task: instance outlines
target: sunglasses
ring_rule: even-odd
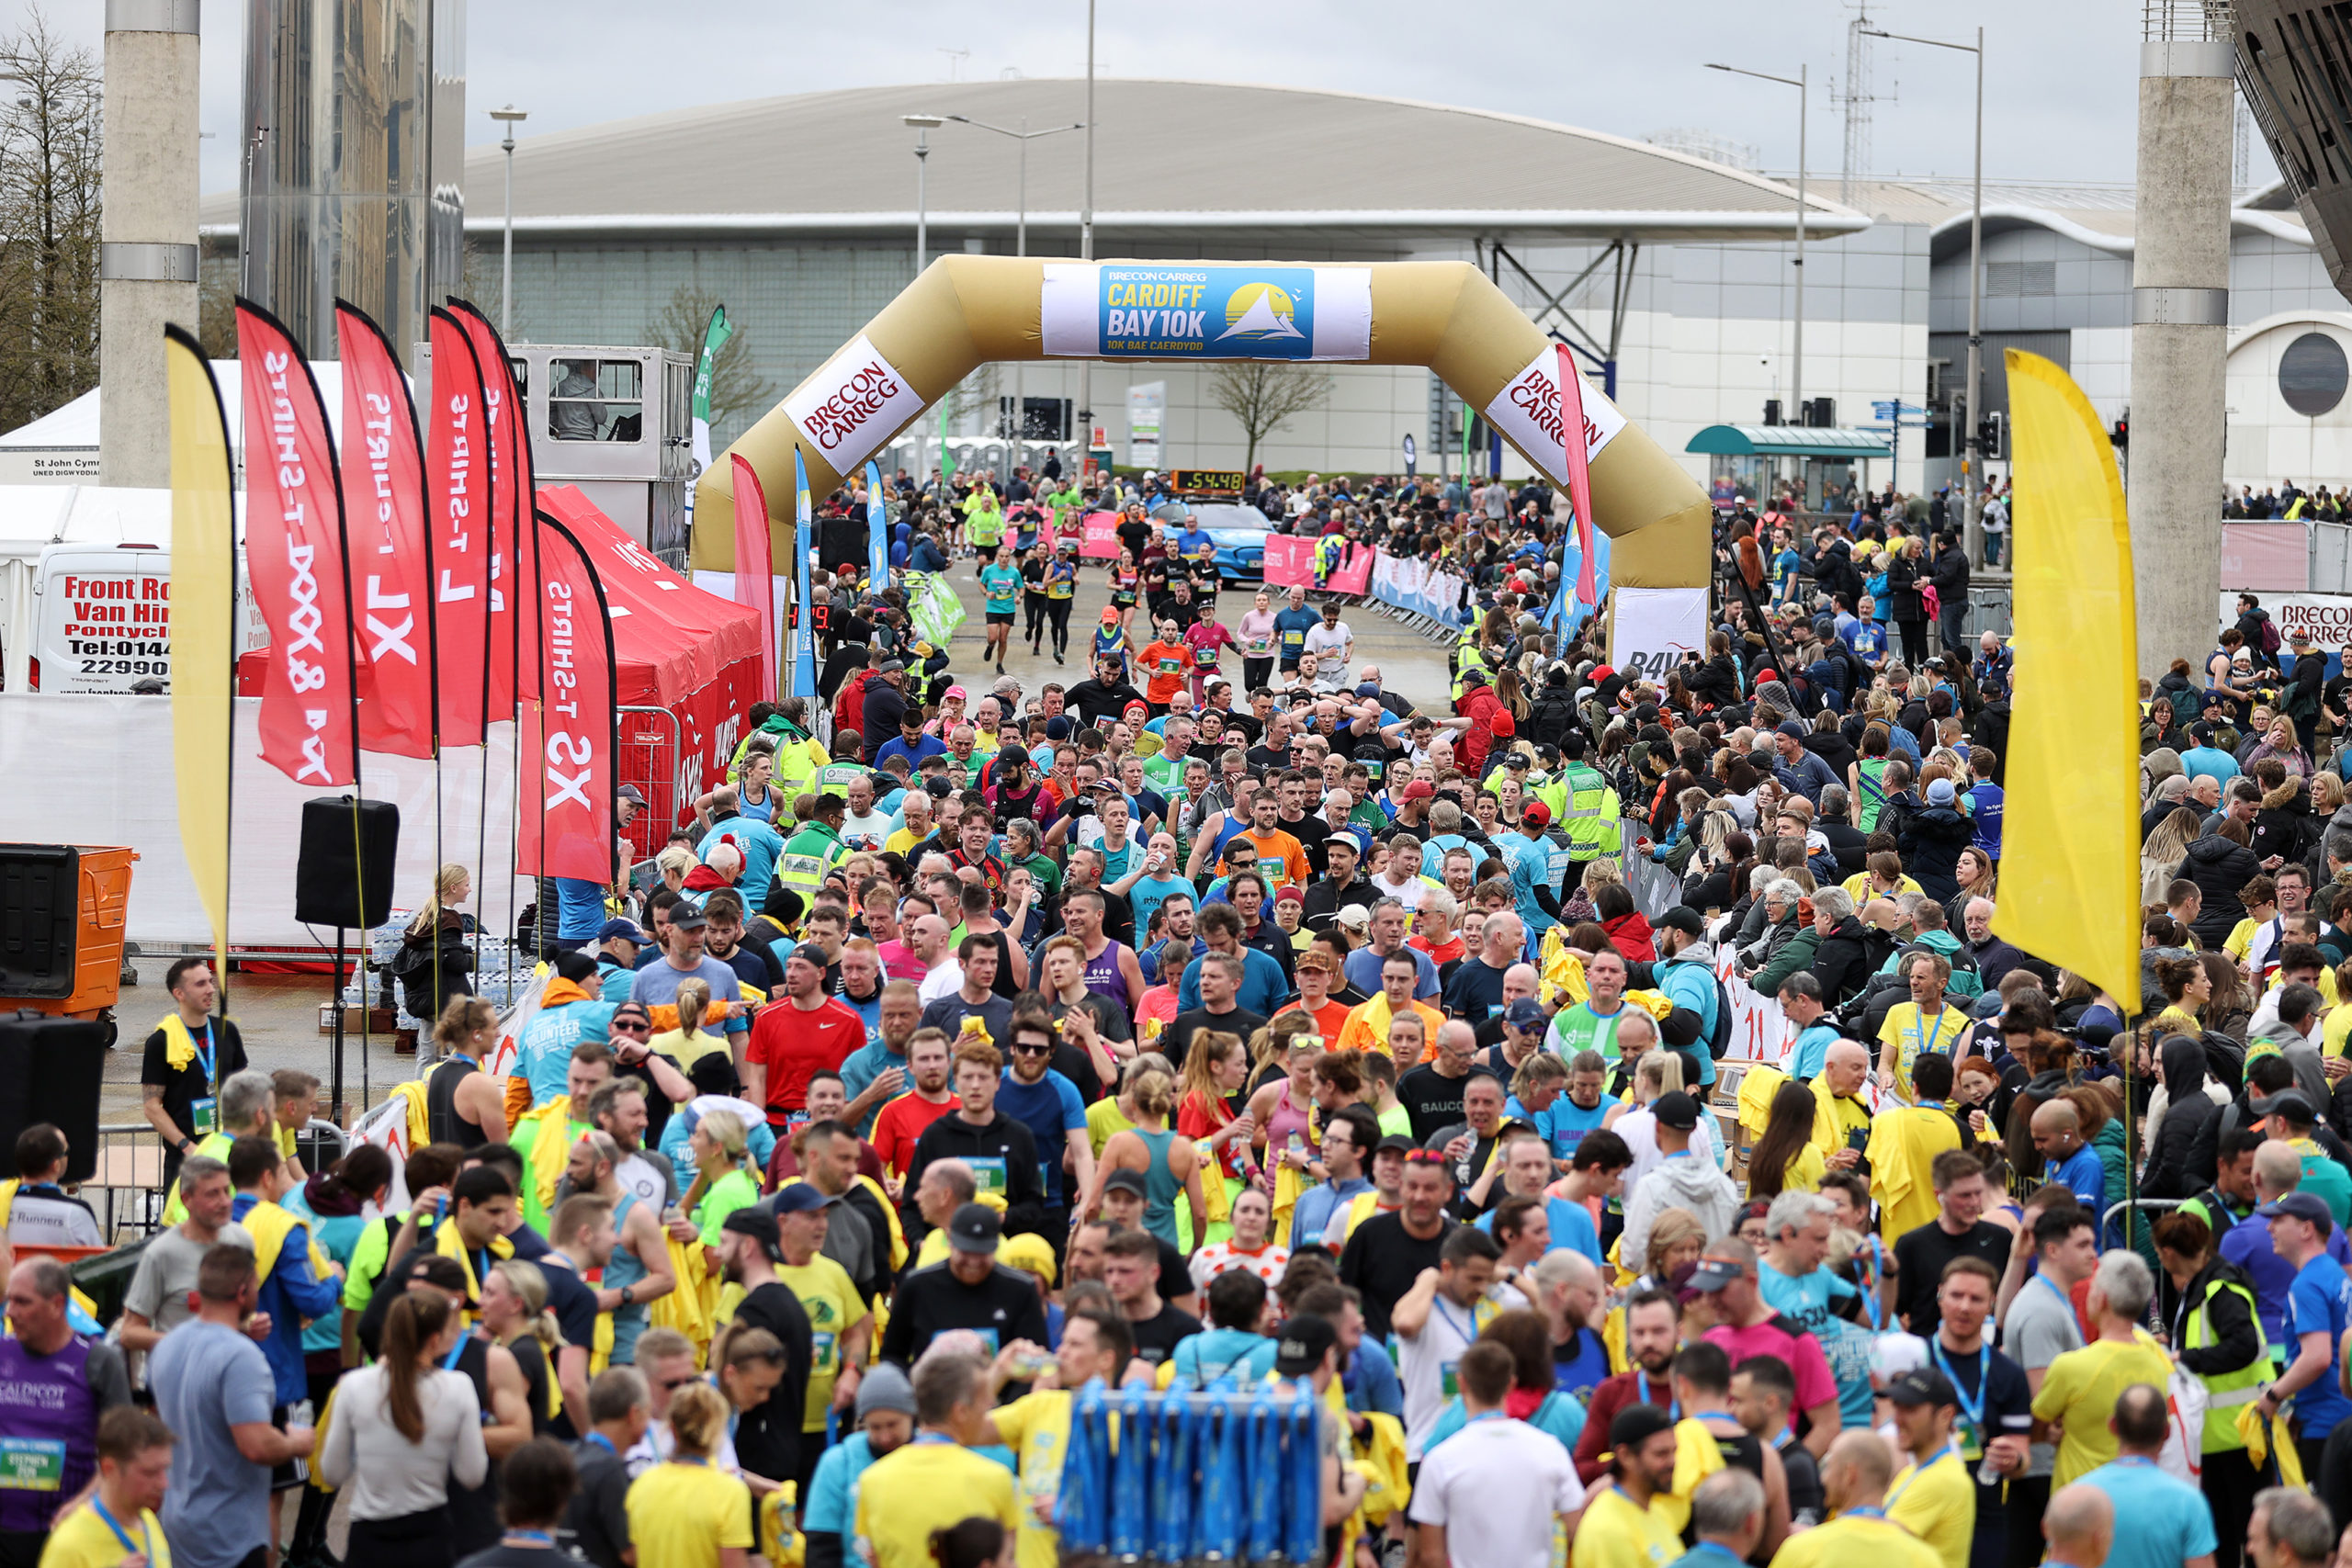
[[[608,1028],[613,1032],[644,1035],[649,1035],[651,1032],[650,1023],[613,1020]]]
[[[665,1392],[673,1392],[697,1381],[692,1374],[675,1379],[660,1381],[660,1387]]]
[[[1409,1165],[1423,1164],[1443,1167],[1449,1162],[1443,1151],[1426,1149],[1415,1149],[1403,1154],[1404,1162]]]
[[[1050,1043],[1023,1042],[1015,1042],[1010,1048],[1014,1055],[1052,1055],[1054,1048]]]

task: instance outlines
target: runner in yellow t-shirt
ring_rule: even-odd
[[[1056,1568],[1060,1555],[1052,1517],[1069,1447],[1072,1391],[1096,1376],[1114,1387],[1134,1351],[1133,1334],[1124,1320],[1095,1310],[1080,1310],[1067,1319],[1059,1347],[1054,1354],[1056,1388],[1044,1388],[995,1409],[984,1422],[982,1441],[1011,1446],[1018,1455],[1023,1517],[1017,1538],[1020,1568]],[[1022,1339],[1005,1347],[996,1358],[989,1373],[991,1395],[1018,1375],[1023,1360],[1046,1355],[1042,1348]]]
[[[164,1530],[155,1512],[164,1504],[171,1470],[175,1436],[152,1410],[126,1404],[106,1412],[96,1426],[98,1472],[96,1490],[87,1500],[57,1517],[40,1554],[40,1568],[115,1568],[133,1557],[143,1558],[147,1568],[170,1568],[171,1559]]]
[[[804,1434],[824,1432],[829,1407],[850,1407],[873,1330],[872,1316],[844,1268],[820,1251],[827,1231],[830,1199],[809,1182],[797,1182],[781,1189],[773,1200],[782,1259],[773,1268],[775,1278],[794,1292],[809,1321],[812,1333],[812,1359],[804,1415]]]
[[[859,1480],[854,1530],[873,1568],[933,1568],[929,1541],[933,1532],[977,1515],[994,1518],[1009,1531],[1019,1531],[1023,1521],[1012,1471],[964,1447],[980,1443],[989,1410],[989,1367],[978,1357],[951,1352],[926,1357],[914,1380],[919,1427],[917,1437],[868,1468]]]
[[[1571,1568],[1664,1568],[1684,1554],[1679,1528],[1652,1505],[1653,1498],[1671,1494],[1679,1449],[1673,1418],[1660,1406],[1645,1404],[1628,1406],[1615,1415],[1609,1434],[1618,1480],[1589,1502],[1572,1533]]]
[[[1901,1374],[1889,1384],[1886,1396],[1894,1406],[1894,1425],[1907,1462],[1895,1475],[1887,1494],[1886,1517],[1932,1548],[1945,1568],[1968,1568],[1976,1515],[1976,1488],[1968,1461],[1962,1458],[1951,1430],[1958,1413],[1958,1393],[1948,1376],[1934,1368],[1922,1368]]]

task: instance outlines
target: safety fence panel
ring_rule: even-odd
[[[645,797],[646,807],[623,833],[631,846],[630,861],[649,860],[665,843],[670,833],[692,814],[693,802],[682,799],[679,773],[682,746],[678,715],[669,707],[621,707],[618,711],[620,743],[617,775],[619,784],[635,786]]]

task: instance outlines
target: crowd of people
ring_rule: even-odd
[[[1028,576],[1022,526],[1070,489],[1059,475],[974,476],[899,497],[922,570],[971,552],[986,618],[944,647],[915,634],[902,579],[830,585],[821,698],[755,704],[725,777],[654,847],[659,883],[547,886],[546,983],[512,1020],[463,990],[466,867],[445,867],[409,939],[437,1009],[399,1158],[364,1143],[313,1172],[300,1158],[317,1081],[254,1068],[205,960],[178,962],[141,1072],[168,1197],[113,1328],[101,1333],[48,1247],[85,1235],[55,1128],[19,1140],[0,1401],[0,1551],[57,1568],[538,1567],[563,1552],[610,1568],[1051,1563],[1077,1391],[1311,1389],[1322,1402],[1322,1561],[1340,1568],[1906,1563],[2334,1566],[2351,1512],[2351,1130],[2352,951],[2335,924],[2352,844],[2316,807],[2331,769],[2288,732],[2195,797],[2230,751],[2149,753],[2149,853],[2179,858],[2148,909],[2143,994],[2118,999],[1996,936],[2010,649],[1928,605],[1953,533],[1894,504],[1837,519],[1727,513],[1711,646],[1660,681],[1612,669],[1602,627],[1552,617],[1563,524],[1542,486],[1315,482],[1251,491],[1295,527],[1452,553],[1473,601],[1441,705],[1409,702],[1361,657],[1344,602],[1295,588],[1221,622],[1216,563],[1137,487],[1085,679],[1030,690],[994,671],[1033,580],[1047,603],[1022,635],[1058,649],[1079,576]],[[1741,997],[1774,1000],[1791,1037],[1761,1061],[1730,1052]],[[2319,831],[2274,824],[2291,778]]]

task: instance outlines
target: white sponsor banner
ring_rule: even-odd
[[[1397,558],[1383,552],[1376,557],[1370,586],[1374,598],[1458,628],[1467,624],[1467,617],[1460,607],[1463,584],[1458,575],[1432,570],[1428,560],[1418,558]]]
[[[922,399],[862,333],[786,400],[786,412],[836,473],[849,473],[922,409]]]
[[[1658,681],[1683,662],[1685,655],[1703,649],[1706,633],[1707,590],[1703,587],[1649,588],[1619,587],[1611,592],[1611,663],[1625,677]]]
[[[1165,381],[1132,385],[1127,389],[1130,464],[1139,467],[1158,468],[1162,460],[1161,434],[1166,403],[1166,385]]]
[[[1046,356],[1154,360],[1219,359],[1363,362],[1371,355],[1372,308],[1369,268],[1283,264],[1048,263],[1044,268],[1040,317],[1042,349]]]
[[[1564,492],[1567,483],[1561,432],[1557,349],[1547,344],[1521,371],[1511,378],[1483,412],[1485,418]],[[1589,380],[1582,390],[1588,459],[1597,456],[1627,423],[1625,417]]]
[[[2288,654],[2294,633],[2309,635],[2317,652],[2336,654],[2352,648],[2352,595],[2290,592],[2266,592],[2259,595],[2261,604],[2279,628],[2281,656]],[[2237,592],[2226,590],[2218,595],[2218,628],[2229,628],[2238,624]]]

